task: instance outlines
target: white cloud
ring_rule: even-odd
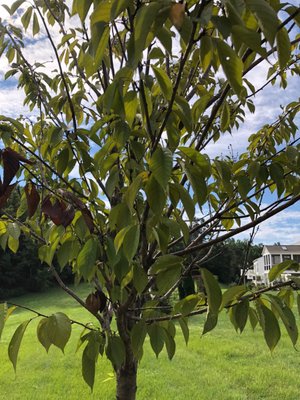
[[[292,244],[300,241],[300,211],[294,207],[281,212],[260,224],[258,231],[255,237],[255,243],[272,244],[276,242],[280,242],[282,244]],[[251,232],[247,231],[235,237],[241,239],[248,239]]]

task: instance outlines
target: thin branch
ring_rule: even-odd
[[[27,311],[29,311],[35,314],[36,314],[37,317],[50,318],[50,316],[42,313],[31,308],[26,306],[15,303],[8,301],[5,302],[5,303],[11,306],[26,310]],[[72,319],[70,319],[71,324],[74,324],[79,325],[89,330],[94,331],[98,331],[90,326],[90,325],[82,323],[76,320]]]
[[[251,221],[251,222],[245,225],[235,229],[220,237],[205,243],[200,244],[183,250],[172,253],[174,255],[182,256],[188,254],[204,249],[212,245],[223,241],[253,227],[266,220],[289,207],[295,203],[300,200],[300,193],[298,195],[291,199],[285,204],[280,206],[275,209],[269,211],[262,216],[258,217],[255,221]]]
[[[58,52],[51,35],[43,15],[42,14],[38,6],[36,9],[41,19],[48,38],[49,40],[55,55],[60,73],[61,78],[65,88],[68,102],[70,109],[72,117],[73,125],[74,132],[76,132],[77,128],[76,114],[73,102],[71,98],[70,90],[65,77],[60,60]]]
[[[288,281],[279,283],[273,286],[269,286],[265,288],[260,289],[247,295],[242,296],[237,302],[224,307],[226,309],[234,307],[238,304],[245,300],[254,301],[263,294],[283,287],[291,286],[291,287],[295,284],[293,280]],[[168,321],[173,320],[179,319],[183,317],[186,318],[204,314],[208,312],[208,307],[205,307],[198,310],[195,310],[189,313],[184,315],[180,313],[172,315],[168,315],[160,317],[146,318],[145,321],[148,325],[149,324],[156,322]],[[127,316],[131,319],[137,321],[141,321],[142,317],[135,316],[128,313]]]

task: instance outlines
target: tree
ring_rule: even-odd
[[[25,95],[25,103],[37,119],[1,117],[1,126],[3,178],[0,187],[0,207],[4,205],[15,187],[14,179],[24,182],[19,214],[1,216],[1,241],[14,242],[14,224],[40,242],[39,258],[47,264],[61,287],[97,318],[99,324],[87,325],[81,337],[83,377],[92,389],[95,377],[95,367],[99,354],[107,356],[115,369],[117,400],[135,399],[137,389],[136,374],[146,334],[157,357],[165,345],[170,360],[175,352],[175,321],[179,321],[184,337],[188,341],[188,316],[207,313],[203,334],[216,327],[219,312],[226,307],[235,328],[242,332],[248,317],[254,328],[259,321],[268,346],[272,351],[280,338],[279,316],[294,345],[298,335],[294,314],[289,307],[297,281],[287,281],[284,293],[279,291],[277,297],[268,293],[269,288],[253,293],[244,286],[237,286],[222,294],[217,282],[207,269],[201,269],[204,291],[188,297],[168,308],[159,305],[168,299],[195,264],[200,267],[208,257],[213,246],[270,218],[298,201],[300,161],[295,118],[300,106],[296,99],[284,105],[278,118],[250,136],[248,149],[236,157],[210,157],[206,147],[240,128],[247,116],[246,111],[255,112],[253,97],[275,82],[277,94],[286,87],[292,75],[299,75],[297,51],[300,39],[294,28],[299,25],[300,9],[286,2],[261,0],[189,1],[185,3],[166,0],[73,0],[70,8],[63,0],[18,0],[6,8],[12,19],[0,21],[0,50],[11,66],[4,77],[17,80]],[[42,317],[38,325],[38,339],[47,351],[52,344],[63,349],[71,336],[71,321],[63,312]],[[53,264],[56,258],[61,268],[71,262],[76,281],[84,280],[95,283],[95,291],[84,301],[65,285]],[[29,44],[41,38],[50,45],[55,66],[31,61],[26,49]],[[29,321],[25,321],[16,331],[9,346],[9,356],[15,368],[20,343]],[[249,79],[249,74],[266,61],[269,66],[265,83],[258,88]],[[285,264],[270,272],[271,280],[285,268],[294,266]],[[7,311],[5,302],[2,306],[0,325],[2,329]],[[262,200],[267,192],[273,192],[272,202],[266,205]],[[202,221],[195,226],[191,224],[195,216]],[[181,251],[173,250],[178,243],[183,244]],[[189,255],[196,252],[197,256],[189,263]]]
[[[246,272],[252,265],[255,259],[261,256],[263,246],[262,244],[258,245],[249,244],[248,240],[239,240],[229,239],[216,245],[209,260],[203,266],[208,269],[215,275],[217,276],[219,281],[227,284],[240,281],[241,273],[245,268]]]

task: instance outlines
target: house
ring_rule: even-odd
[[[252,282],[256,285],[262,284],[267,286],[270,282],[268,276],[269,270],[275,265],[287,260],[293,260],[298,263],[300,263],[300,244],[295,244],[293,245],[264,245],[262,252],[262,256],[254,260],[252,269],[250,269],[246,272],[246,276],[247,280]],[[291,276],[300,276],[300,272],[289,270],[287,270],[282,273],[280,280],[284,282],[285,281],[289,280]]]

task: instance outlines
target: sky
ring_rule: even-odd
[[[235,154],[239,154],[245,151],[248,143],[248,137],[265,124],[274,121],[280,112],[280,106],[285,104],[299,97],[299,92],[300,82],[298,77],[291,77],[288,86],[283,92],[277,85],[273,86],[269,85],[265,90],[258,93],[253,100],[256,106],[256,111],[254,115],[247,112],[246,123],[242,125],[240,129],[232,134],[225,134],[220,141],[209,145],[206,150],[209,155],[213,157],[220,154],[227,155],[231,150]],[[271,244],[278,242],[285,244],[291,244],[296,242],[300,242],[300,204],[295,205],[261,224],[255,237],[255,243]],[[3,55],[0,59],[0,114],[12,117],[17,117],[20,113],[29,117],[34,117],[34,112],[29,112],[27,108],[23,106],[23,92],[17,89],[17,80],[4,81],[4,75],[7,70],[7,64],[6,59]],[[47,68],[50,70],[56,68],[54,57],[46,38],[41,34],[25,48],[24,52],[30,62],[47,62]],[[265,61],[256,69],[250,72],[246,77],[257,89],[264,84],[269,65]],[[241,239],[249,238],[249,232],[244,232],[237,237]],[[10,0],[2,0],[2,4],[12,5]],[[1,11],[1,15],[4,19],[4,13],[8,17],[5,11]]]

